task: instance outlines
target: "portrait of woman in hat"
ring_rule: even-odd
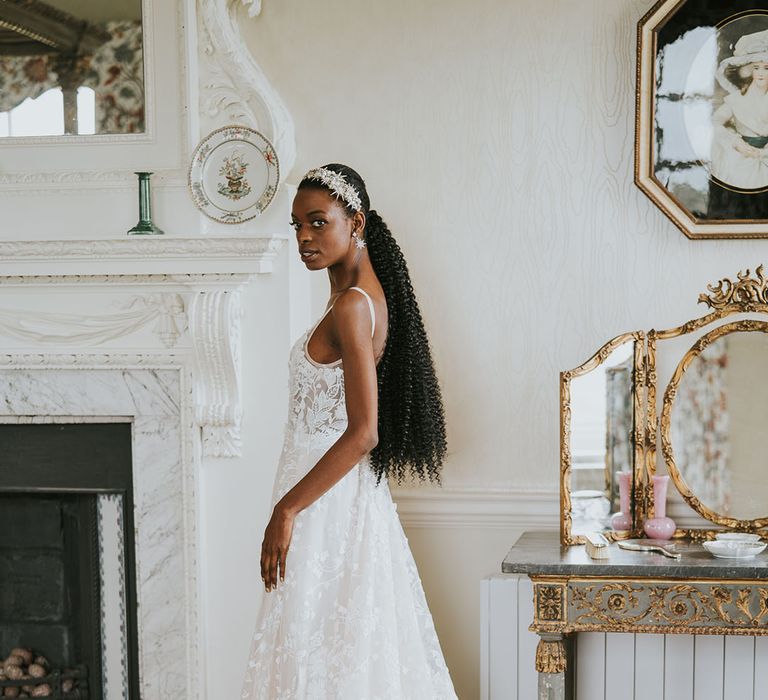
[[[742,35],[735,44],[733,54],[720,62],[716,76],[719,83],[727,92],[722,104],[713,114],[713,139],[711,157],[711,174],[726,186],[741,190],[763,190],[768,188],[768,30]]]

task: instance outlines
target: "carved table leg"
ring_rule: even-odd
[[[567,658],[563,635],[559,633],[553,633],[539,632],[540,640],[537,646],[535,663],[538,674],[538,700],[566,700],[566,685],[565,680],[567,664]]]

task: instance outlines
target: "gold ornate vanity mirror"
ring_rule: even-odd
[[[560,374],[561,415],[561,539],[564,544],[579,544],[587,532],[601,531],[610,536],[628,536],[635,528],[634,499],[627,498],[641,476],[638,471],[642,466],[642,390],[644,382],[644,334],[640,331],[619,336],[608,342],[592,357],[577,368]]]
[[[768,528],[768,452],[765,448],[765,422],[768,411],[768,280],[761,265],[752,277],[749,270],[738,274],[736,280],[723,279],[698,298],[711,309],[709,313],[670,330],[626,333],[605,344],[587,363],[561,374],[561,542],[568,545],[582,543],[585,532],[600,531],[611,539],[642,536],[642,522],[654,516],[651,477],[666,472],[692,514],[678,522],[675,538],[703,539],[719,528],[754,533]],[[624,505],[618,499],[623,481]]]
[[[719,527],[754,533],[768,526],[768,481],[765,477],[766,454],[764,417],[768,408],[768,392],[764,384],[768,379],[768,282],[761,265],[752,277],[749,270],[738,275],[735,282],[725,278],[698,299],[713,309],[710,314],[675,329],[659,332],[649,339],[649,368],[655,369],[656,342],[682,336],[698,336],[677,364],[663,394],[660,423],[662,463],[685,501],[696,514]],[[678,528],[677,536],[700,538],[709,534],[705,528]],[[649,466],[657,467],[656,459],[649,459]],[[724,320],[731,316],[739,316],[738,320]]]
[[[768,375],[768,322],[754,320],[744,320],[718,326],[695,343],[677,367],[665,393],[661,423],[662,447],[667,468],[679,491],[694,510],[710,521],[729,528],[753,529],[768,526],[768,480],[764,479],[767,457],[765,449],[765,418],[768,413],[768,393],[762,385]]]

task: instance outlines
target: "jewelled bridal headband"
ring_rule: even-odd
[[[361,211],[362,205],[358,192],[353,185],[349,183],[343,175],[326,168],[320,168],[313,169],[306,173],[303,180],[311,180],[319,182],[329,189],[337,198],[341,198],[354,212]]]

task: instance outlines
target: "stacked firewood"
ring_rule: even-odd
[[[49,697],[53,695],[54,689],[46,678],[51,672],[49,661],[44,656],[34,654],[31,649],[23,648],[14,648],[4,661],[0,659],[0,686],[2,698]],[[74,680],[65,678],[61,683],[61,691],[68,693],[74,689]],[[4,686],[3,681],[23,681],[28,680],[27,684],[17,684]]]

